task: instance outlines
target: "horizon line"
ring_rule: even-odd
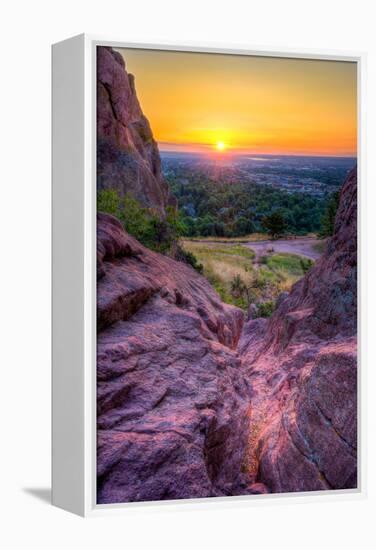
[[[211,148],[203,149],[190,149],[178,146],[177,148],[162,146],[157,141],[160,154],[161,153],[191,154],[207,156],[208,155],[217,158],[225,159],[226,157],[237,156],[273,157],[312,157],[335,158],[340,158],[357,159],[357,152],[349,153],[337,153],[333,154],[329,153],[315,152],[311,153],[305,152],[267,152],[240,150],[228,150],[224,152],[219,152]]]

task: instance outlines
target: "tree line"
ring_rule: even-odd
[[[326,212],[330,196],[320,197],[302,193],[289,193],[285,191],[267,186],[258,185],[250,182],[232,183],[214,181],[204,176],[191,178],[183,183],[173,176],[168,178],[171,189],[178,201],[181,222],[184,226],[186,236],[239,237],[256,232],[266,232],[275,237],[285,234],[304,235],[312,232],[319,233],[322,228],[322,219]]]

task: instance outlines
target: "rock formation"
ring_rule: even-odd
[[[357,376],[356,345],[357,313],[356,168],[350,174],[342,190],[334,235],[321,259],[293,288],[290,294],[281,296],[271,320],[253,318],[252,310],[243,328],[244,314],[237,308],[223,304],[207,280],[187,265],[151,251],[126,234],[116,218],[99,213],[97,228],[97,322],[98,330],[97,353],[98,503],[187,498],[227,495],[351,488],[357,485]],[[159,153],[148,122],[142,112],[136,96],[133,76],[126,72],[122,56],[110,48],[99,47],[97,59],[98,78],[97,113],[98,189],[116,188],[120,194],[130,193],[144,205],[164,215],[166,206],[174,203],[161,173]]]
[[[304,278],[297,282],[289,296],[284,297],[270,321],[259,319],[249,321],[245,326],[239,347],[244,372],[251,386],[250,440],[248,447],[248,469],[254,481],[263,482],[273,492],[308,491],[312,490],[354,488],[357,483],[357,369],[356,342],[357,318],[357,180],[355,168],[348,177],[342,189],[334,234],[323,256]]]
[[[98,502],[102,503],[211,496],[245,492],[246,488],[242,467],[248,435],[249,390],[240,369],[240,361],[235,350],[242,329],[243,315],[239,309],[223,304],[208,282],[191,267],[146,249],[124,232],[119,222],[111,216],[98,214],[98,341],[97,345],[98,477]],[[261,492],[256,485],[253,492]]]
[[[123,58],[119,53],[108,47],[97,47],[97,189],[116,189],[122,195],[129,193],[135,197],[143,206],[152,208],[163,216],[167,205],[175,205],[175,199],[170,195],[168,186],[162,175],[159,152],[148,121],[143,114],[136,95],[134,77],[126,71]]]
[[[208,282],[189,266],[151,251],[126,234],[117,220],[109,215],[98,214],[98,395],[98,502],[102,503],[271,492],[285,492],[351,488],[357,484],[356,262],[356,174],[353,170],[343,188],[334,234],[323,256],[305,277],[294,286],[290,295],[284,295],[271,320],[259,319],[247,321],[242,332],[243,314],[239,309],[223,304]]]

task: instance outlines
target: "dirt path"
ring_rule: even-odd
[[[285,253],[296,254],[316,261],[322,255],[321,251],[316,249],[315,246],[323,241],[318,239],[305,237],[299,238],[300,237],[293,239],[265,240],[244,242],[235,240],[230,242],[222,241],[213,241],[206,239],[202,240],[198,239],[191,242],[202,243],[209,247],[224,246],[229,246],[240,245],[251,249],[256,253],[255,261],[258,262],[262,256],[269,254],[273,250],[274,253]]]
[[[279,240],[270,240],[242,243],[242,245],[255,251],[256,257],[256,262],[264,255],[266,255],[273,251],[273,253],[287,253],[300,255],[313,260],[317,260],[321,256],[321,252],[316,249],[314,245],[323,242],[317,239],[307,238],[295,238],[297,239]]]

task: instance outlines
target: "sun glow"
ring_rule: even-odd
[[[142,108],[150,123],[155,139],[162,150],[210,153],[220,156],[239,153],[268,154],[355,156],[357,148],[357,64],[352,62],[283,58],[263,56],[230,55],[133,49],[119,49],[125,60],[128,72],[135,75],[137,92]],[[161,105],[169,105],[165,110]]]

